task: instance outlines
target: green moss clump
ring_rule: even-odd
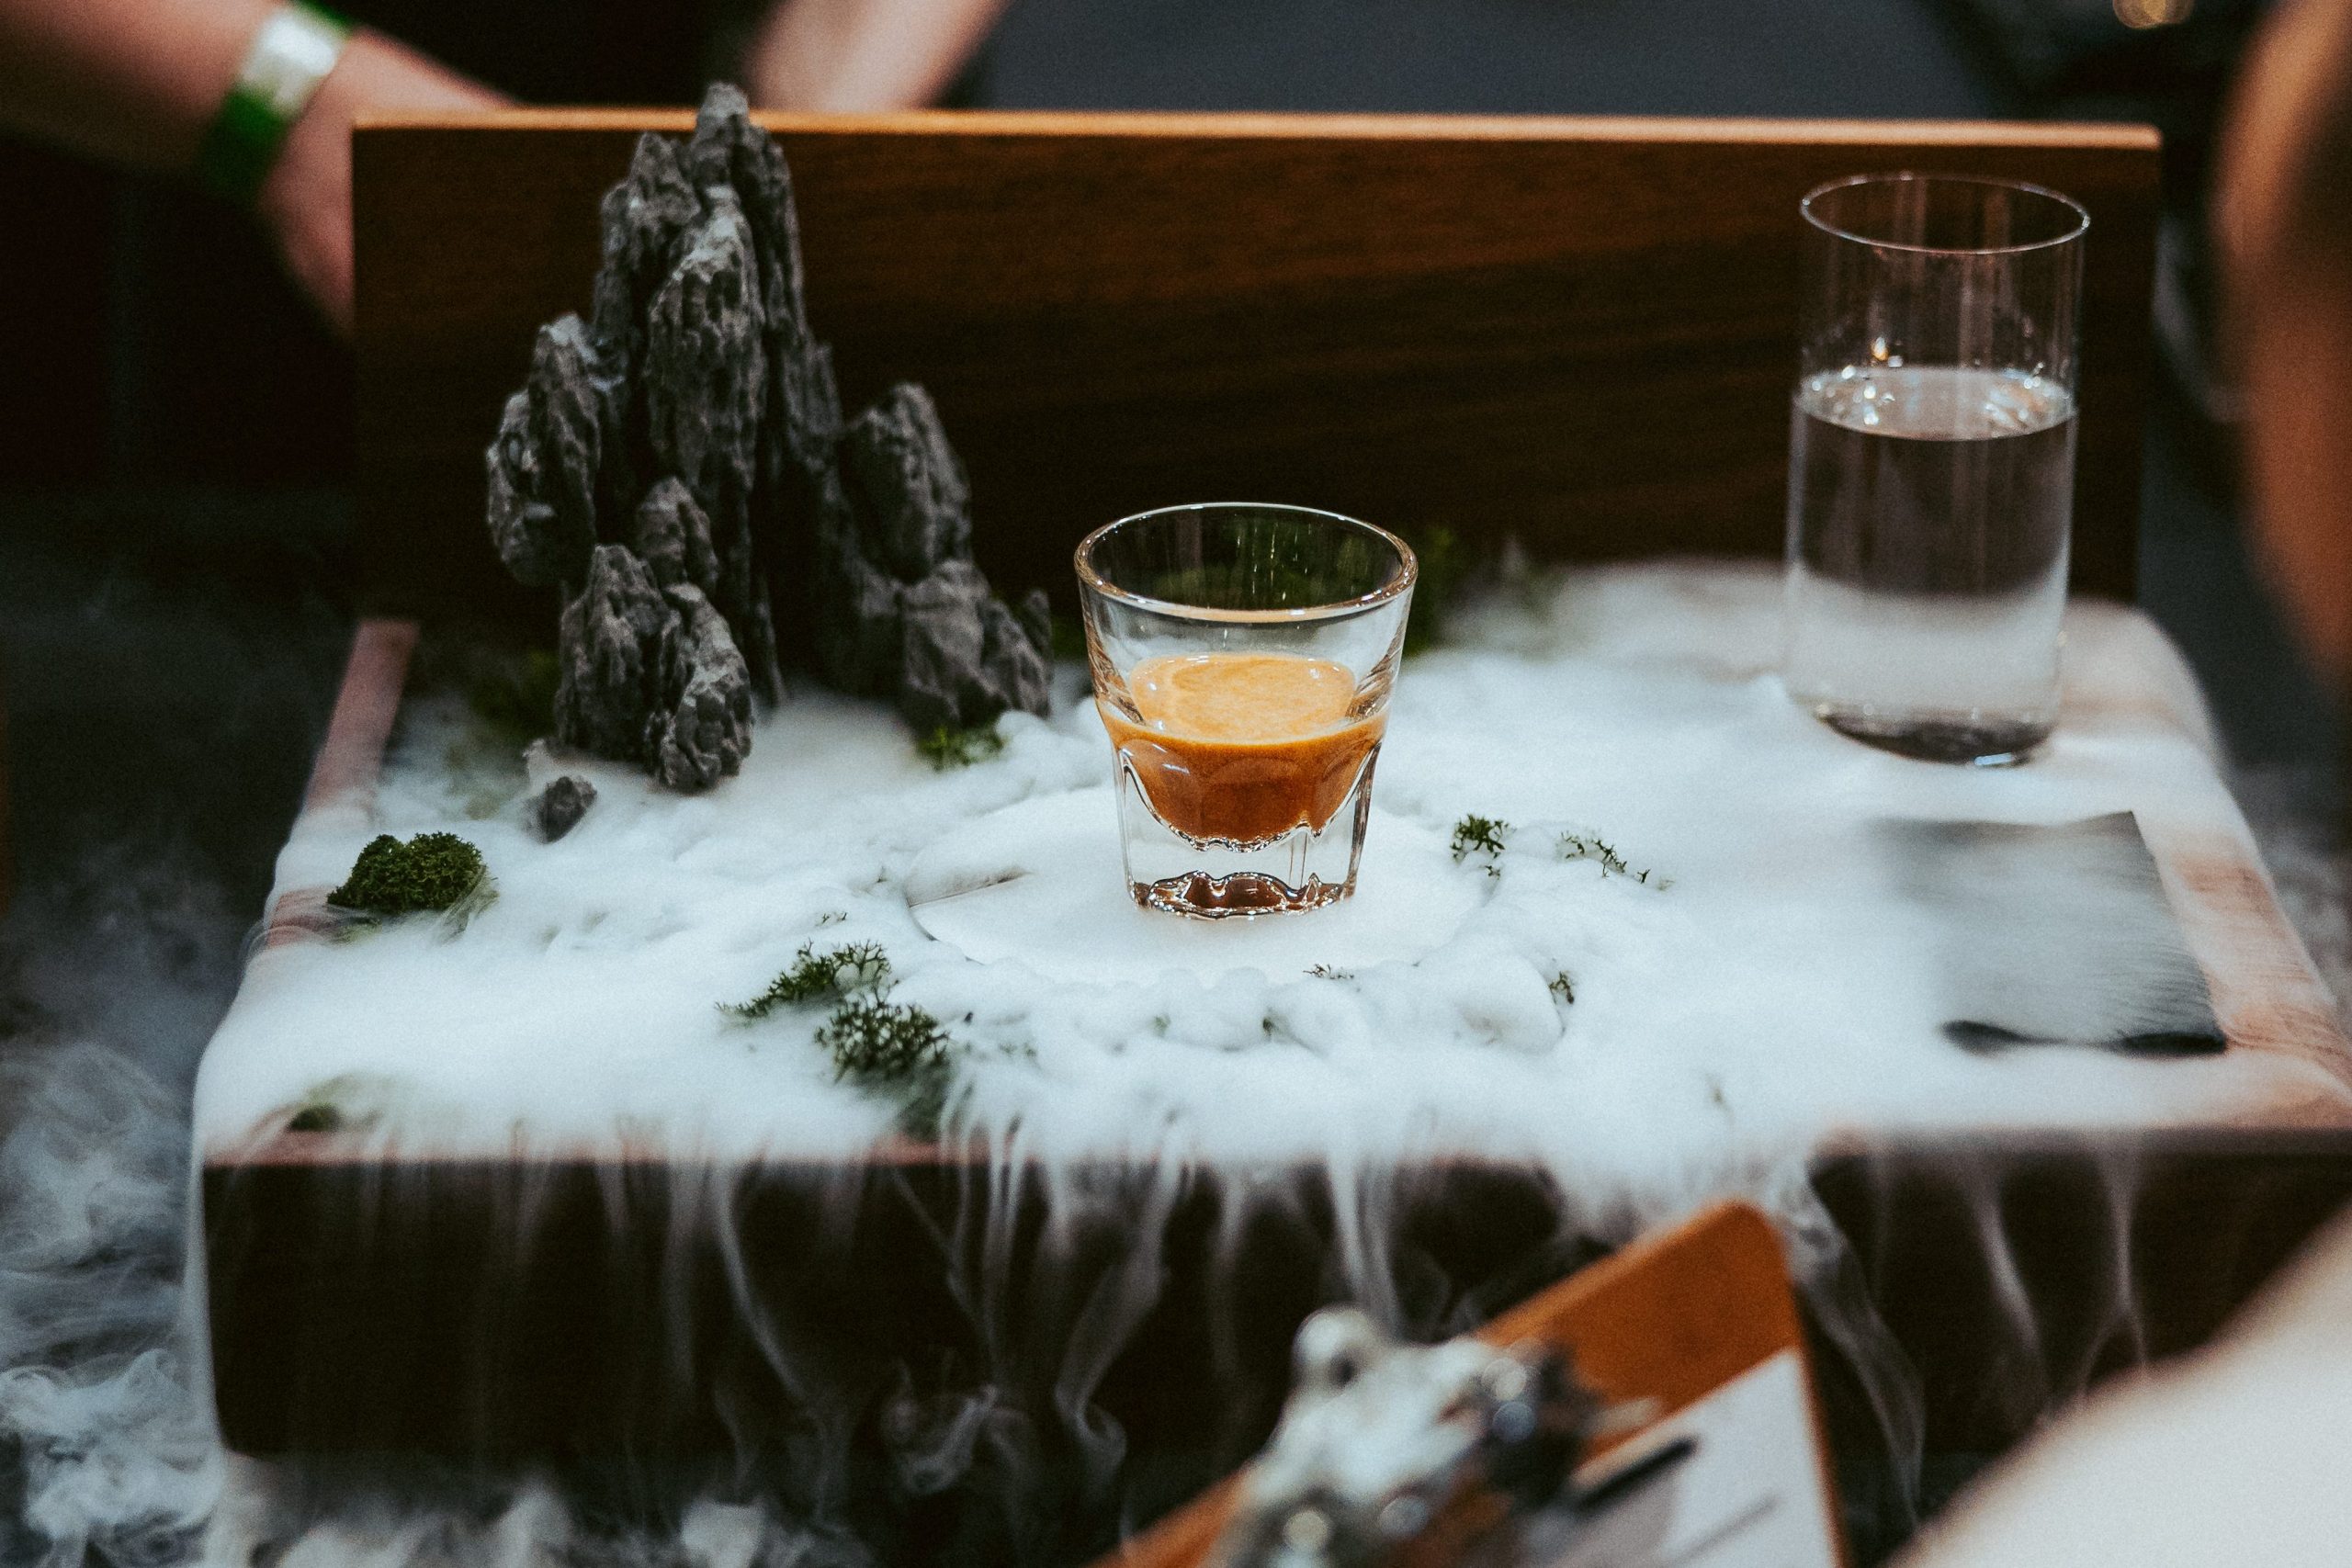
[[[495,894],[481,853],[474,845],[452,833],[421,833],[404,843],[391,835],[379,835],[360,852],[346,881],[328,896],[328,903],[345,909],[379,916],[469,909],[488,901]]]
[[[833,1056],[839,1079],[867,1086],[887,1086],[909,1075],[946,1061],[950,1041],[942,1024],[927,1011],[912,1005],[891,1003],[874,997],[857,996],[843,1000],[817,1031],[816,1043]]]
[[[917,742],[918,751],[930,761],[934,770],[944,772],[953,768],[968,766],[996,754],[1003,750],[1004,740],[992,725],[962,729],[940,726]]]
[[[1499,858],[1505,847],[1504,838],[1511,826],[1506,821],[1471,814],[1460,818],[1453,831],[1450,847],[1453,858],[1458,864],[1475,854],[1486,860],[1485,871],[1491,877],[1500,877]]]
[[[888,1002],[875,996],[854,996],[841,1002],[816,1032],[816,1043],[833,1057],[837,1079],[869,1090],[894,1094],[899,1099],[899,1125],[910,1137],[934,1137],[944,1113],[953,1071],[954,1043],[937,1019],[920,1007]]]
[[[815,1044],[832,1058],[836,1080],[898,1101],[899,1126],[909,1136],[926,1139],[935,1136],[946,1108],[956,1057],[963,1052],[936,1018],[921,1008],[884,999],[892,971],[886,953],[878,943],[862,942],[820,952],[804,943],[793,962],[759,997],[721,1010],[739,1020],[761,1020],[780,1008],[835,998],[835,1004],[815,1032]]]
[[[801,945],[792,964],[777,976],[762,994],[746,1002],[721,1006],[723,1012],[746,1021],[764,1018],[780,1006],[797,1005],[858,990],[877,991],[888,979],[891,968],[886,953],[877,942],[851,943],[819,954],[811,942]]]

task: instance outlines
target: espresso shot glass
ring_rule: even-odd
[[[1369,817],[1372,784],[1418,569],[1411,550],[1396,536],[1363,522],[1303,507],[1214,502],[1151,511],[1098,528],[1075,553],[1095,700],[1113,746],[1125,875],[1132,897],[1144,908],[1215,919],[1313,909],[1352,895]]]

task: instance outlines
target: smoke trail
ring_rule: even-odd
[[[334,1487],[220,1455],[180,1330],[187,1164],[187,1087],[198,1051],[233,987],[244,931],[221,894],[182,856],[122,848],[65,889],[36,888],[0,929],[0,1561],[65,1568],[86,1562],[149,1568],[202,1558],[237,1568],[475,1562],[575,1568],[826,1568],[871,1561],[863,1544],[754,1501],[712,1495],[616,1518],[548,1479],[476,1483],[459,1502],[425,1502],[380,1478]],[[2341,850],[2331,830],[2332,781],[2309,771],[2241,777],[2289,910],[2342,996],[2351,957]],[[889,1398],[882,1434],[907,1496],[936,1495],[972,1473],[1030,1462],[1038,1439],[992,1386],[935,1389],[908,1382]],[[1159,1287],[1150,1237],[1101,1281],[1084,1343],[1063,1346],[1062,1414],[1109,1453],[1118,1438],[1093,1406],[1102,1364]],[[1390,1221],[1396,1200],[1373,1176],[1347,1173],[1334,1200],[1348,1292],[1396,1292]],[[1010,1235],[976,1238],[966,1299],[1005,1358],[1019,1359],[1005,1334],[1023,1306],[1003,1278]],[[1020,1163],[1009,1148],[990,1161],[974,1208],[1006,1224]],[[1892,1454],[1916,1453],[1917,1410],[1877,1404],[1871,1412]],[[1219,1254],[1237,1255],[1251,1223],[1249,1204],[1218,1210]],[[1180,1188],[1122,1195],[1160,1219]],[[1832,1260],[1840,1244],[1802,1226]],[[680,1200],[724,1209],[724,1193]],[[1052,1204],[1068,1220],[1088,1204]]]
[[[2352,1020],[2352,871],[2346,864],[2343,781],[2334,767],[2310,763],[2274,763],[2241,767],[2233,772],[2231,784],[2260,843],[2283,909],[2303,941],[2343,1015]]]
[[[22,1504],[9,1558],[67,1568],[90,1561],[145,1568],[187,1557],[218,1492],[220,1464],[209,1415],[190,1389],[188,1351],[179,1328],[187,1183],[187,1085],[198,1053],[232,987],[243,933],[219,899],[173,857],[137,859],[122,852],[70,893],[45,890],[21,902],[0,934],[0,993],[12,998],[0,1017],[0,1463],[15,1471]]]

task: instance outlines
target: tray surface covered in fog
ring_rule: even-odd
[[[1053,717],[1007,716],[999,754],[936,773],[882,707],[805,692],[769,715],[742,776],[690,799],[618,770],[533,752],[526,775],[453,705],[412,703],[379,784],[306,813],[279,863],[278,914],[337,882],[373,834],[457,830],[482,847],[500,896],[459,931],[420,919],[343,940],[306,934],[261,945],[202,1070],[197,1116],[208,1158],[268,1157],[288,1126],[332,1126],[338,1149],[410,1155],[630,1149],[682,1158],[842,1157],[893,1137],[906,1111],[890,1094],[837,1079],[822,1001],[732,1017],[799,953],[876,942],[888,958],[888,999],[940,1020],[955,1066],[945,1131],[1040,1156],[1214,1160],[1521,1157],[1614,1186],[1749,1168],[1838,1134],[2342,1119],[2347,1099],[2325,1050],[2268,1049],[2236,1020],[2256,999],[2218,982],[2211,998],[2240,1049],[2197,1055],[2215,1024],[2196,964],[2226,979],[2240,930],[2212,867],[2261,883],[2245,828],[2218,778],[2197,693],[2171,647],[2136,614],[2091,604],[2070,611],[2068,715],[2046,753],[2021,770],[1986,773],[1913,762],[1843,741],[1789,704],[1773,675],[1777,582],[1747,570],[1658,566],[1589,573],[1476,607],[1400,677],[1357,904],[1333,912],[1205,928],[1134,908],[1120,887],[1104,738],[1076,667],[1059,671]],[[527,823],[528,791],[562,771],[592,776],[598,802],[560,842],[540,843]],[[1454,853],[1453,829],[1472,814],[1507,824],[1498,849]],[[1917,824],[2085,825],[2049,839]],[[2300,998],[2303,973],[2271,977]]]

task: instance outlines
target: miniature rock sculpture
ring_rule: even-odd
[[[981,725],[1011,707],[1043,713],[1047,703],[1047,624],[1042,593],[1009,608],[972,562],[968,483],[925,391],[902,384],[845,423],[827,349],[808,327],[790,175],[774,141],[751,123],[741,93],[715,85],[689,140],[641,137],[628,175],[603,201],[603,256],[588,322],[570,314],[541,330],[526,386],[510,399],[488,456],[488,528],[502,558],[520,582],[561,591],[557,739],[601,756],[639,763],[673,788],[701,789],[737,771],[751,744],[752,698],[777,699],[786,656],[807,658],[831,684],[894,701],[922,732]]]

